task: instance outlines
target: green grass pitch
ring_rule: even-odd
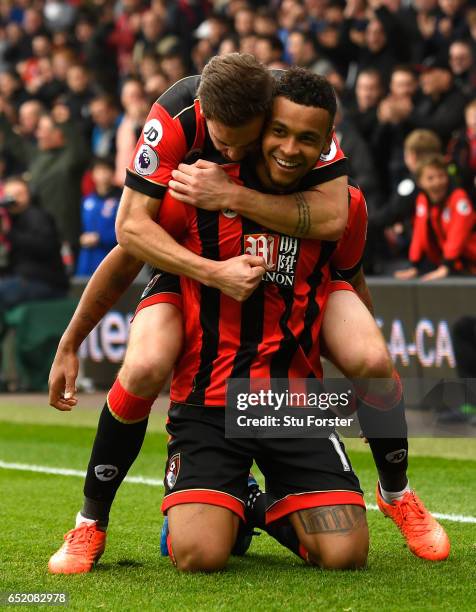
[[[368,569],[358,572],[325,572],[308,567],[264,534],[255,539],[245,558],[232,559],[227,570],[215,575],[181,575],[159,554],[161,488],[142,484],[125,483],[119,491],[112,511],[106,552],[93,573],[85,575],[66,577],[48,575],[46,568],[48,558],[60,544],[64,533],[71,528],[82,499],[82,478],[12,470],[0,468],[0,592],[68,592],[70,600],[68,609],[130,611],[268,610],[375,611],[476,610],[476,523],[443,521],[453,544],[448,562],[434,564],[412,557],[395,526],[376,511],[368,511],[371,541]],[[51,409],[11,408],[3,400],[0,405],[0,461],[85,470],[94,434],[97,414],[80,410],[68,415],[60,415]],[[431,511],[476,517],[476,440],[430,440],[411,440],[410,471],[411,481]],[[166,443],[162,418],[155,416],[152,420],[143,450],[131,473],[157,479],[162,478]],[[365,491],[367,502],[374,504],[375,469],[367,448],[359,441],[351,441],[350,455]]]

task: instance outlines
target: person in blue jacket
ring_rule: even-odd
[[[105,256],[117,243],[115,233],[115,221],[120,198],[121,190],[113,185],[114,165],[110,160],[97,158],[92,164],[92,179],[96,190],[82,199],[81,208],[82,230],[80,237],[80,247],[76,275],[81,276],[91,275]]]

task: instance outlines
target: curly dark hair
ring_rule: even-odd
[[[280,78],[275,79],[274,92],[275,97],[281,96],[297,104],[321,108],[328,111],[330,118],[330,127],[332,127],[337,107],[337,102],[335,93],[333,87],[325,77],[316,74],[306,69],[298,67],[293,67],[281,73]]]

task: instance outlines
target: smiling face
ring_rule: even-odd
[[[422,168],[418,181],[419,186],[424,190],[433,204],[438,204],[444,201],[449,185],[449,178],[446,169],[442,168],[437,165],[430,165],[430,164]]]
[[[329,112],[321,108],[294,103],[286,98],[278,97],[274,100],[272,116],[263,136],[262,149],[263,159],[258,169],[260,176],[264,183],[281,190],[289,190],[296,186],[303,177],[314,167],[322,152],[328,149],[332,135]]]

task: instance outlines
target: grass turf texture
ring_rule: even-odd
[[[63,533],[73,526],[74,517],[81,504],[83,479],[0,469],[0,525],[0,591],[29,592],[68,592],[72,610],[242,610],[334,610],[338,611],[476,610],[476,590],[474,586],[474,571],[476,556],[476,525],[444,521],[452,542],[452,552],[448,562],[433,564],[417,559],[410,554],[395,526],[376,511],[368,512],[371,540],[368,570],[358,572],[325,572],[308,567],[264,534],[255,539],[249,552],[244,559],[232,559],[227,570],[216,575],[184,575],[177,572],[167,559],[159,558],[161,488],[137,484],[123,484],[112,510],[106,553],[93,573],[79,576],[49,576],[46,570],[47,559],[60,544]],[[95,430],[93,424],[96,416],[80,416],[79,410],[72,419],[59,415],[61,425],[43,424],[42,411],[16,408],[12,419],[7,405],[0,406],[0,460],[85,470]],[[412,441],[410,478],[430,509],[440,512],[476,516],[475,440],[437,440]],[[162,479],[166,443],[162,417],[154,416],[142,452],[130,474]],[[375,469],[369,452],[360,442],[352,441],[351,457],[369,502],[374,503]],[[436,458],[439,446],[445,458]],[[88,427],[80,426],[81,421],[88,422]]]

